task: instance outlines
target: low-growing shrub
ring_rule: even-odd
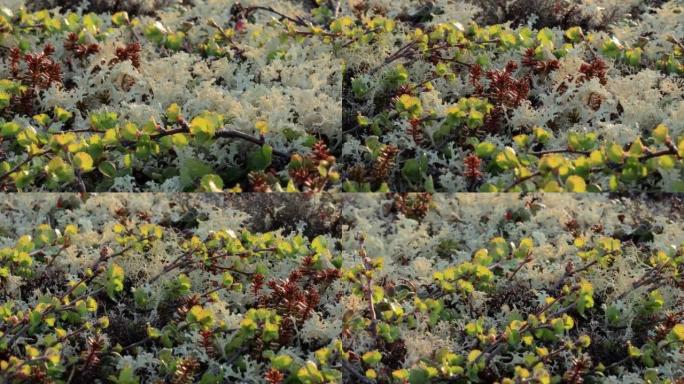
[[[250,222],[259,220],[208,195],[97,195],[84,200],[68,195],[10,196],[0,204],[9,213],[0,230],[0,376],[3,382],[194,382],[341,383],[542,382],[638,382],[673,383],[683,374],[680,358],[684,343],[684,305],[682,294],[683,231],[671,218],[681,219],[682,202],[671,196],[662,201],[579,197],[468,195],[360,195],[336,199],[348,223],[344,230],[306,237],[301,232],[316,221],[302,222],[298,230],[285,234],[281,229],[261,233],[249,231]],[[293,204],[298,197],[281,196],[283,206]]]
[[[445,0],[425,2],[350,1],[284,2],[274,3],[224,1],[205,3],[174,3],[157,10],[154,17],[127,11],[115,2],[116,11],[3,9],[0,18],[0,49],[9,53],[0,69],[0,186],[3,190],[114,191],[343,191],[350,192],[575,191],[681,191],[684,187],[682,172],[682,94],[683,54],[681,1],[630,1],[623,4],[600,1],[498,1],[479,3]]]
[[[436,1],[431,12],[436,17],[421,23],[400,22],[382,36],[351,45],[345,82],[343,129],[347,134],[342,154],[337,159],[342,165],[352,161],[354,169],[371,167],[380,147],[391,146],[399,151],[382,185],[372,178],[351,180],[343,186],[347,191],[384,190],[385,184],[398,191],[597,191],[655,190],[679,191],[681,186],[681,130],[676,118],[682,103],[657,90],[661,81],[681,87],[682,67],[678,26],[669,23],[680,17],[682,4],[662,3],[641,18],[607,8],[603,14],[614,12],[600,28],[592,23],[601,17],[581,10],[591,6],[583,2],[553,1],[553,6],[534,6],[545,1],[484,2],[482,15],[500,17],[502,24],[484,24],[436,12],[444,3]],[[532,18],[530,14],[556,13],[560,18],[567,7],[589,21],[565,23]],[[627,110],[643,92],[654,94],[652,110],[662,111],[659,118],[642,110]],[[667,24],[648,40],[638,31],[661,22]],[[488,3],[497,3],[506,12],[498,13]],[[669,49],[656,48],[661,40]],[[651,82],[652,86],[637,80],[648,78]],[[362,54],[374,50],[374,55]]]
[[[313,192],[331,188],[341,178],[327,144],[339,138],[340,94],[338,76],[342,62],[338,50],[311,34],[289,29],[290,23],[305,25],[304,18],[290,17],[270,7],[230,2],[194,5],[188,2],[165,2],[165,8],[148,2],[93,2],[87,7],[28,10],[3,8],[0,17],[0,46],[9,53],[0,68],[0,186],[1,190],[155,191],[268,191],[297,190]],[[293,4],[285,4],[288,13],[299,8]],[[330,16],[323,17],[317,24],[327,25]],[[59,6],[58,2],[36,6]],[[153,8],[156,16],[146,15]]]

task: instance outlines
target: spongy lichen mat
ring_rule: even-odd
[[[683,97],[684,5],[681,1],[637,0],[390,1],[386,0],[275,1],[95,1],[82,8],[67,0],[11,1],[0,8],[0,188],[7,190],[36,191],[370,191],[683,191],[684,103]]]

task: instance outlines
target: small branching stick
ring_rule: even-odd
[[[366,284],[364,290],[369,307],[369,311],[371,322],[369,329],[374,338],[377,339],[377,318],[374,306],[372,287],[373,289],[372,273],[373,269],[371,261],[367,254],[364,246],[365,238],[361,233],[356,237],[359,241],[359,255],[363,263],[366,273],[365,272]]]

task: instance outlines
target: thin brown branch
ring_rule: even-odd
[[[504,192],[508,192],[517,186],[533,178],[541,175],[542,174],[538,171],[535,172],[529,175],[518,179],[504,190]]]
[[[0,175],[0,181],[4,180],[5,179],[11,175],[16,172],[24,165],[28,163],[34,159],[46,155],[52,151],[50,150],[46,150],[44,151],[38,152],[30,155],[23,161],[18,164],[10,170],[4,174]]]

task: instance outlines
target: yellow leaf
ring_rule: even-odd
[[[478,358],[482,353],[481,351],[477,349],[472,349],[474,350],[471,350],[467,357],[467,361],[470,363],[471,363],[478,359]]]
[[[631,145],[629,149],[629,153],[632,155],[637,156],[641,156],[644,152],[644,146],[640,138],[637,138]]]
[[[269,128],[267,122],[263,120],[258,120],[255,124],[255,128],[263,135],[267,133]]]
[[[74,155],[73,162],[75,166],[79,169],[84,172],[89,172],[94,169],[93,164],[93,160],[91,156],[87,153],[83,152],[79,152]]]
[[[564,157],[558,154],[551,154],[549,155],[544,155],[540,162],[540,169],[556,169],[560,167],[564,162]]]
[[[679,323],[681,324],[676,324],[672,329],[671,331],[674,336],[680,341],[684,341],[684,324]]]
[[[659,124],[654,130],[653,133],[653,137],[655,138],[658,143],[664,143],[667,138],[668,134],[668,127],[663,124]]]
[[[584,179],[580,176],[574,175],[570,176],[566,179],[566,184],[567,188],[570,192],[574,192],[579,193],[586,192],[586,183]]]

